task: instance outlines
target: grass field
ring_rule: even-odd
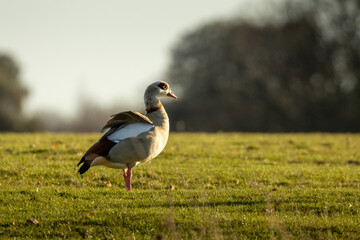
[[[288,239],[360,239],[360,134],[171,134],[167,147],[159,157],[148,163],[139,165],[133,169],[133,191],[127,193],[121,171],[102,167],[91,168],[84,176],[78,175],[76,165],[84,152],[98,138],[99,134],[0,134],[0,238],[65,238],[108,239],[259,239],[263,238]],[[38,224],[28,223],[31,218],[37,219]]]

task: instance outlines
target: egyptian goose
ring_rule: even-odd
[[[147,115],[132,111],[122,112],[111,116],[111,118],[100,131],[105,133],[94,145],[89,148],[80,161],[77,166],[83,163],[78,172],[81,174],[85,173],[90,167],[95,166],[103,165],[110,168],[123,169],[123,173],[127,190],[131,190],[131,184],[132,168],[140,163],[149,161],[157,156],[164,148],[167,142],[169,133],[169,120],[166,112],[158,97],[169,97],[177,99],[167,83],[162,81],[151,83],[145,90],[144,98]]]

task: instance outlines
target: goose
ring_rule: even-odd
[[[171,90],[169,84],[163,81],[158,81],[149,85],[146,89],[144,95],[144,100],[147,114],[146,115],[133,111],[127,111],[112,115],[100,132],[104,132],[104,135],[86,151],[77,166],[81,166],[78,172],[83,175],[90,167],[102,165],[111,168],[122,169],[127,191],[131,191],[131,186],[132,168],[141,163],[146,162],[158,156],[167,144],[169,133],[169,118],[158,97],[168,97],[177,99],[176,95]]]

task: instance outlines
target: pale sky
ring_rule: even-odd
[[[240,9],[246,11],[249,1],[243,0],[155,0],[140,1],[120,0],[0,0],[0,52],[11,54],[19,64],[22,72],[21,77],[26,86],[31,90],[25,105],[25,112],[30,115],[39,110],[50,109],[64,115],[73,115],[77,110],[79,100],[85,96],[102,106],[119,104],[124,103],[133,106],[143,106],[143,92],[148,84],[157,80],[164,72],[168,66],[170,49],[183,34],[210,20],[231,18],[238,14]]]

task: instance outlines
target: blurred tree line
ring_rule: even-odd
[[[171,83],[173,89],[180,90],[181,102],[171,103],[167,109],[172,121],[172,130],[205,131],[263,131],[267,132],[278,131],[360,131],[360,0],[315,0],[313,1],[286,1],[282,6],[281,11],[273,14],[282,14],[282,21],[259,24],[254,22],[234,19],[233,20],[212,22],[186,34],[173,48],[171,63],[164,78]]]
[[[22,105],[28,93],[28,91],[26,87],[22,85],[20,77],[20,71],[18,66],[14,59],[9,56],[4,54],[0,54],[0,131],[33,131],[41,129],[41,123],[34,118],[32,119],[28,119],[22,115]]]

